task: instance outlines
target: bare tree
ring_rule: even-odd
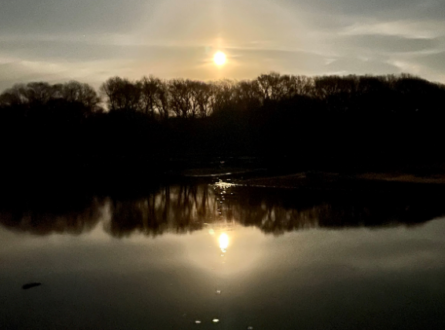
[[[54,97],[55,90],[50,84],[42,82],[33,82],[25,85],[21,84],[14,85],[12,88],[8,89],[1,94],[0,99],[1,104],[6,106],[25,105],[45,105],[48,101]]]
[[[25,91],[26,87],[22,84],[17,84],[13,86],[13,87],[6,90],[0,95],[0,105],[3,106],[18,106],[27,105],[29,101]]]
[[[188,85],[188,81],[183,79],[173,79],[168,82],[168,88],[170,96],[170,106],[172,111],[176,117],[186,118],[193,117],[194,112],[193,110],[193,106],[190,102],[191,92]]]
[[[188,86],[191,92],[189,97],[191,98],[190,103],[192,106],[193,116],[203,117],[207,117],[211,113],[213,100],[214,96],[214,91],[211,84],[197,81],[188,81]]]
[[[254,80],[252,81],[241,81],[237,83],[234,92],[234,98],[238,108],[244,110],[248,110],[254,107],[258,107],[262,105],[263,99],[258,81]]]
[[[230,80],[223,80],[212,83],[213,94],[213,98],[211,99],[212,105],[212,109],[214,113],[228,108],[232,106],[234,102],[235,98],[235,85],[234,81]]]
[[[162,118],[168,118],[169,114],[168,101],[168,92],[166,84],[158,78],[151,76],[149,78],[143,77],[139,83],[141,90],[141,94],[140,101],[141,111],[153,117],[158,115]]]
[[[107,101],[108,109],[112,111],[115,110],[133,110],[135,111],[140,109],[141,88],[139,83],[133,83],[127,79],[123,79],[119,77],[114,77],[109,79],[101,85],[100,91],[107,97]]]
[[[63,84],[54,85],[53,87],[55,91],[54,93],[55,97],[62,99],[68,102],[76,103],[80,103],[93,111],[97,109],[99,104],[101,100],[98,96],[95,90],[89,85],[85,83],[81,83],[76,81],[70,81],[70,82]]]

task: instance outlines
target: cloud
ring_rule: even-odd
[[[341,31],[341,35],[377,35],[398,36],[407,38],[422,39],[431,39],[443,36],[445,35],[445,22],[432,20],[406,20],[378,21],[371,19],[360,22],[356,22],[348,26]]]
[[[387,61],[383,60],[379,60],[367,59],[351,57],[342,57],[326,65],[325,72],[335,74],[370,74],[374,75],[395,74],[403,72],[399,67]]]
[[[31,33],[38,31],[42,33],[71,33],[75,32],[86,33],[93,31],[98,32],[113,32],[130,30],[132,26],[145,17],[149,17],[150,11],[146,1],[138,0],[97,0],[93,1],[85,0],[41,0],[33,2],[25,0],[16,0],[12,1],[4,1],[0,13],[0,30],[4,33],[8,32]],[[160,2],[151,0],[149,4],[155,6]]]
[[[340,20],[341,17],[346,17],[358,19],[371,18],[378,20],[411,19],[434,19],[441,20],[445,11],[445,3],[440,1],[430,0],[394,0],[390,1],[384,0],[314,0],[310,1],[296,0],[277,0],[282,6],[291,6],[297,9],[302,9],[308,12],[317,13],[327,13],[336,17]]]
[[[382,54],[389,54],[411,52],[416,52],[428,50],[433,50],[437,48],[439,44],[438,40],[434,39],[420,38],[410,38],[386,35],[356,35],[352,36],[346,36],[342,38],[343,45],[349,45],[349,48],[357,48]]]
[[[445,61],[445,51],[435,53],[431,54],[423,54],[413,57],[412,60],[413,61],[431,69],[435,71],[439,71],[443,73],[444,69]]]
[[[272,71],[296,74],[315,75],[331,73],[391,73],[403,71],[443,80],[445,76],[445,63],[441,54],[445,53],[445,22],[442,18],[445,11],[445,2],[430,0],[313,0],[128,0],[43,0],[37,1],[16,0],[3,2],[0,17],[0,87],[14,80],[77,79],[96,84],[101,79],[120,74],[135,79],[147,74],[155,74],[162,78],[184,77],[193,79],[252,78],[261,73]],[[226,51],[230,61],[225,67],[217,69],[211,62],[212,53],[220,49]]]
[[[2,73],[0,81],[0,91],[10,87],[15,84],[20,83],[25,83],[35,81],[45,81],[51,83],[65,82],[71,80],[77,80],[92,84],[96,89],[106,79],[114,75],[125,75],[126,69],[132,64],[127,61],[120,60],[118,61],[95,61],[83,62],[49,61],[18,59],[13,59],[6,61],[0,61],[0,69]]]

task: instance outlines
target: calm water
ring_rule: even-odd
[[[445,329],[445,234],[445,206],[439,196],[402,196],[398,193],[308,193],[231,187],[224,190],[207,184],[160,187],[144,197],[42,198],[37,201],[6,201],[0,211],[0,329],[374,329]],[[24,291],[22,285],[39,281],[41,285]]]

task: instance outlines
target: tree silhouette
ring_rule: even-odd
[[[158,78],[151,76],[149,78],[143,77],[139,84],[141,91],[141,110],[146,114],[152,117],[159,116],[160,118],[167,119],[169,116],[168,93],[167,87],[165,83]]]
[[[250,80],[204,82],[186,79],[164,80],[151,76],[134,81],[119,77],[108,78],[99,88],[106,107],[101,108],[101,99],[90,85],[74,81],[52,85],[43,81],[15,85],[0,94],[0,136],[3,155],[8,161],[1,165],[8,171],[22,171],[25,164],[32,163],[33,173],[51,168],[50,164],[61,164],[61,173],[68,173],[67,168],[84,168],[89,173],[103,169],[111,174],[128,173],[133,169],[155,169],[164,172],[179,163],[177,159],[190,159],[181,164],[192,164],[192,157],[234,157],[247,156],[260,158],[268,167],[289,171],[318,169],[331,170],[390,170],[403,167],[413,169],[434,167],[440,170],[445,162],[445,156],[440,152],[443,142],[440,125],[445,97],[445,86],[410,75],[360,76],[327,76],[311,77],[287,75],[271,72]]]
[[[108,80],[102,84],[100,89],[102,93],[106,96],[108,109],[111,111],[120,110],[134,110],[132,111],[140,110],[140,106],[141,90],[139,83],[131,83],[128,79],[124,79],[119,77],[108,78]]]

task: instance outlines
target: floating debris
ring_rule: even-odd
[[[219,323],[219,319],[213,319],[213,321],[212,319],[213,323]]]
[[[195,324],[201,324],[201,321],[199,320],[195,320]]]
[[[251,326],[248,326],[247,329],[248,330],[252,330],[255,329]]]
[[[216,290],[216,294],[219,295],[220,295],[222,291],[220,290]]]
[[[36,282],[33,282],[25,284],[22,286],[22,289],[27,290],[32,288],[37,287],[42,285],[42,283]]]

